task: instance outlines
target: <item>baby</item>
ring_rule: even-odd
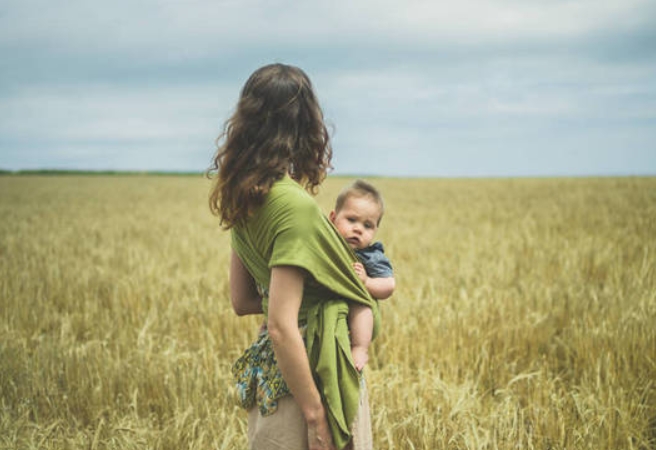
[[[395,288],[395,281],[391,263],[385,255],[382,243],[373,241],[383,214],[383,202],[382,197],[376,188],[370,184],[359,179],[344,189],[337,198],[335,207],[328,217],[361,261],[354,264],[354,270],[374,299],[382,300],[391,296]],[[362,305],[350,304],[348,321],[351,335],[352,356],[357,369],[361,371],[368,360],[368,348],[371,342],[373,327],[373,315],[371,309]]]

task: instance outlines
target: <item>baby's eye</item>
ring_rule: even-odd
[[[352,223],[356,222],[356,219],[352,217],[348,217],[347,220],[348,222]]]
[[[364,225],[366,229],[373,229],[374,227],[372,223],[366,222]]]

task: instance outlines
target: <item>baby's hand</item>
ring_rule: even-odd
[[[361,281],[365,282],[367,278],[367,274],[365,269],[362,263],[356,261],[353,265],[355,271],[358,276],[361,280]]]

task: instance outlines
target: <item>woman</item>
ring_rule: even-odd
[[[256,341],[233,366],[242,405],[249,410],[249,440],[252,449],[316,449],[371,448],[370,420],[364,384],[352,361],[346,319],[349,300],[372,307],[378,325],[378,309],[352,268],[355,257],[310,195],[325,178],[332,155],[328,133],[323,121],[323,115],[307,75],[298,68],[281,64],[271,64],[255,71],[243,87],[236,110],[226,124],[211,171],[217,172],[209,204],[225,228],[231,230],[232,242],[230,282],[232,307],[238,315],[265,313],[266,324]]]

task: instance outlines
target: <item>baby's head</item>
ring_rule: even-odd
[[[373,241],[383,215],[384,209],[382,196],[374,186],[362,180],[357,180],[351,185],[342,190],[337,198],[335,207],[328,217],[353,250],[367,248]]]

